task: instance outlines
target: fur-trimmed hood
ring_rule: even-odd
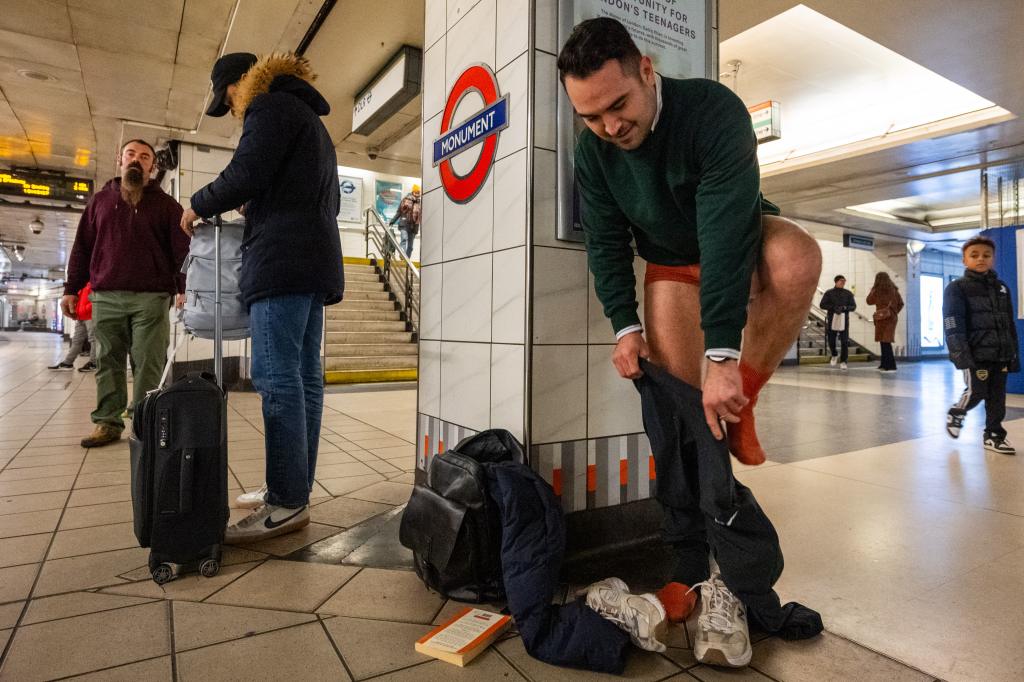
[[[291,53],[271,53],[260,58],[249,70],[238,83],[238,89],[233,98],[232,113],[237,119],[243,119],[248,108],[258,96],[271,92],[283,91],[288,92],[302,100],[321,116],[327,115],[330,111],[330,106],[320,93],[311,84],[317,77],[307,59]]]

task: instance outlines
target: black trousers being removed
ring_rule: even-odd
[[[1006,411],[1006,398],[1007,368],[1005,364],[986,364],[974,369],[963,370],[966,387],[959,401],[950,408],[949,413],[962,416],[985,400],[986,420],[985,437],[1005,438],[1007,433],[1002,424]]]
[[[776,531],[749,489],[734,479],[726,443],[715,439],[705,421],[701,392],[647,361],[640,360],[644,376],[634,382],[641,395],[644,424],[655,459],[657,498],[664,511],[663,532],[666,541],[677,550],[677,559],[674,580],[692,586],[707,579],[709,550],[715,557],[725,585],[746,605],[751,622],[765,631],[790,639],[808,638],[823,630],[820,614],[795,602],[783,606],[772,587],[783,571],[784,562]]]

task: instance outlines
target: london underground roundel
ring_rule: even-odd
[[[472,200],[486,180],[493,164],[496,152],[499,132],[509,125],[508,97],[500,95],[496,78],[490,68],[482,64],[476,64],[466,69],[458,78],[448,96],[441,122],[440,136],[433,141],[433,166],[438,167],[442,185],[450,198],[457,203],[466,203]],[[452,126],[452,119],[458,106],[464,97],[474,91],[483,98],[484,107],[457,124]],[[459,175],[454,169],[451,162],[452,158],[476,146],[480,146],[479,157],[467,175]]]

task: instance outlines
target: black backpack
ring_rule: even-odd
[[[402,518],[400,529],[400,543],[413,551],[416,573],[428,587],[456,600],[476,603],[501,600],[504,596],[500,559],[501,539],[501,521],[488,495],[485,468],[488,464],[509,461],[525,464],[527,460],[523,447],[507,430],[487,430],[463,440],[454,448],[430,459],[425,483],[417,483]]]

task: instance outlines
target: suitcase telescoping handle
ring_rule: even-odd
[[[179,484],[179,498],[178,513],[189,513],[192,509],[192,498],[194,471],[195,449],[191,448],[186,448],[181,451],[180,473]]]

